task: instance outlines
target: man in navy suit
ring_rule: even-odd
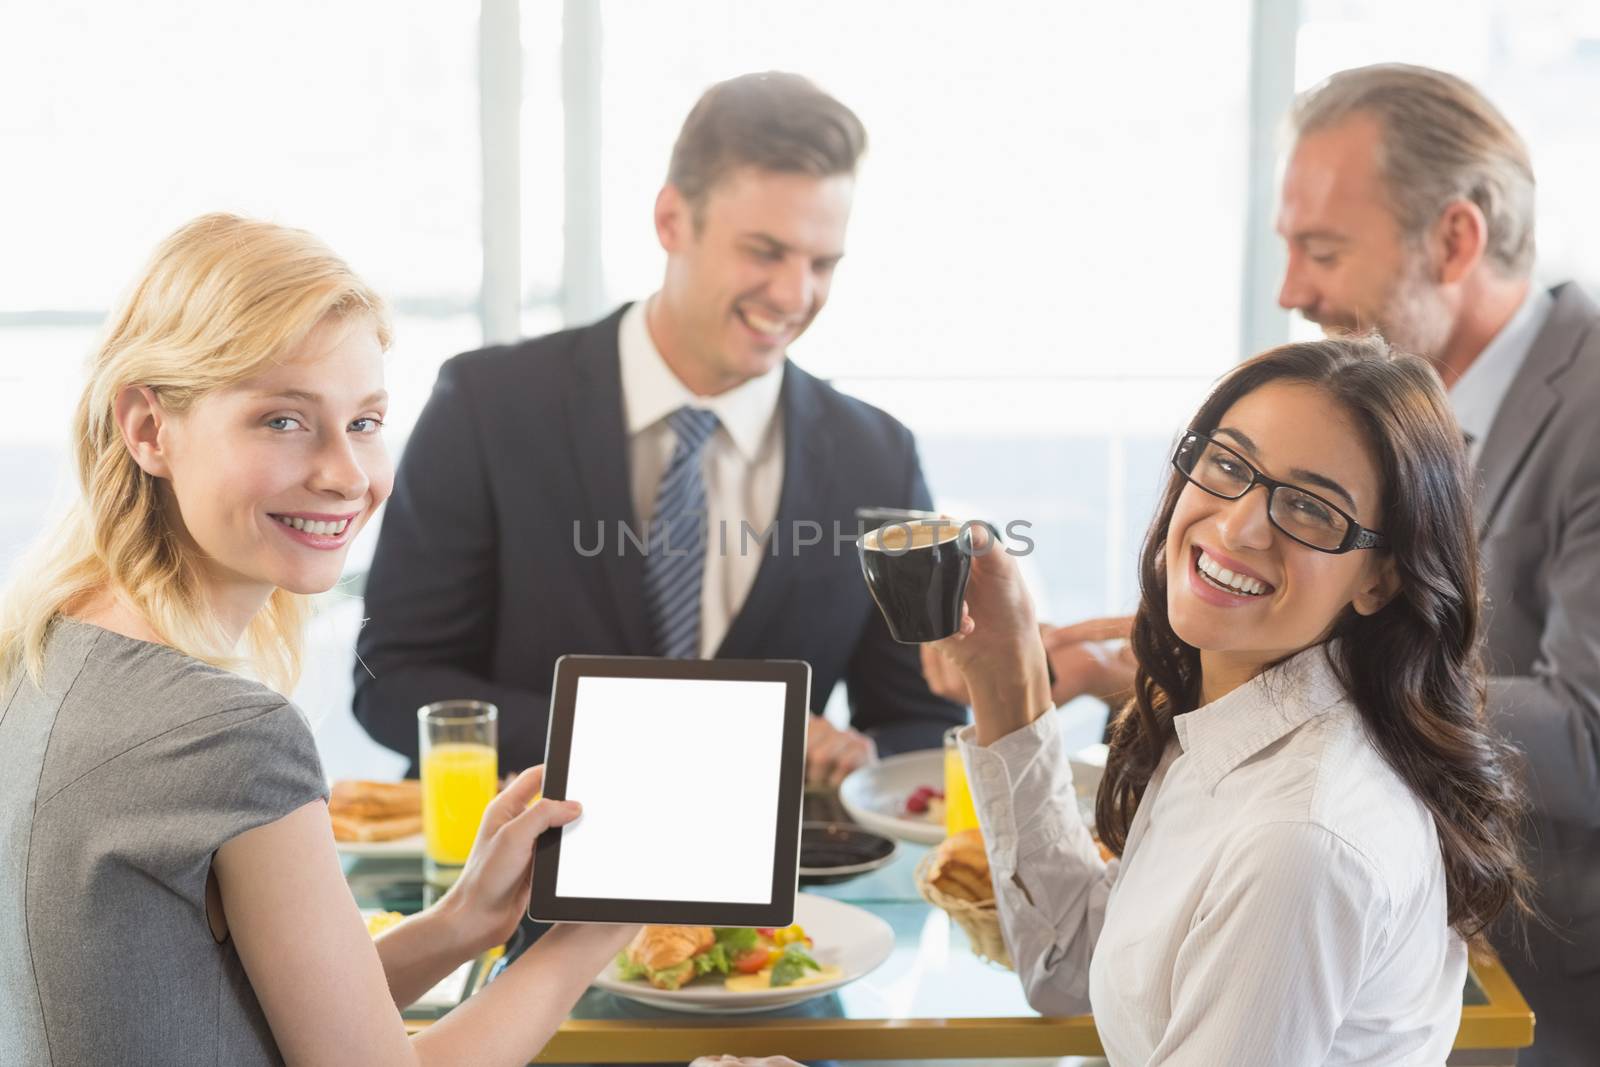
[[[852,111],[799,76],[773,73],[739,77],[710,88],[685,120],[653,216],[668,262],[660,291],[589,326],[464,354],[446,362],[405,451],[368,580],[354,714],[379,742],[417,761],[417,707],[445,698],[481,698],[497,703],[503,766],[526,766],[542,760],[554,662],[566,653],[804,659],[813,669],[812,710],[818,714],[839,680],[847,685],[853,726],[840,730],[813,713],[808,740],[808,778],[830,784],[880,754],[935,746],[966,711],[928,691],[914,646],[896,645],[868,597],[854,550],[857,507],[931,508],[911,432],[884,412],[841,394],[787,360],[786,350],[821,311],[841,257],[864,129]],[[670,796],[673,773],[704,773],[701,768],[665,768],[659,786]]]

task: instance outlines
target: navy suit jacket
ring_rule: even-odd
[[[358,641],[354,715],[377,741],[417,762],[419,706],[447,698],[484,698],[498,705],[502,768],[521,768],[543,760],[553,664],[564,653],[651,655],[655,642],[642,609],[643,553],[618,535],[621,522],[640,532],[632,507],[618,346],[621,310],[594,325],[456,356],[445,364],[404,452],[365,589],[367,619]],[[812,665],[812,711],[820,711],[839,680],[846,682],[854,726],[875,738],[881,754],[938,746],[946,727],[965,721],[965,709],[931,694],[921,674],[917,648],[895,643],[866,592],[854,544],[858,506],[931,508],[911,433],[891,416],[833,389],[790,362],[783,370],[784,472],[775,528],[750,592],[716,653],[719,658],[796,658]],[[739,530],[728,530],[729,551],[739,550]]]

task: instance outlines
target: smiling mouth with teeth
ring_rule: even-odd
[[[736,313],[745,325],[756,332],[774,338],[778,338],[788,333],[790,328],[785,321],[766,317],[760,313],[746,308],[737,308]]]
[[[295,517],[272,515],[273,520],[299,531],[317,536],[337,537],[344,533],[353,519],[349,518],[333,521],[310,521]]]
[[[1266,595],[1273,587],[1252,577],[1234,572],[1224,567],[1202,549],[1196,548],[1195,553],[1195,569],[1208,584],[1232,595],[1251,597]]]

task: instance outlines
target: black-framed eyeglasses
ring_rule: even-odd
[[[1362,527],[1348,513],[1315,493],[1265,476],[1237,451],[1197,431],[1187,431],[1180,440],[1172,460],[1174,467],[1191,483],[1214,496],[1231,500],[1239,499],[1259,484],[1268,490],[1268,521],[1290,538],[1313,549],[1330,554],[1385,547],[1386,539],[1382,533]]]

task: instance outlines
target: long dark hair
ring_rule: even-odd
[[[1381,523],[1401,585],[1392,602],[1366,617],[1348,607],[1334,622],[1325,648],[1332,667],[1361,716],[1374,745],[1433,815],[1446,872],[1449,923],[1466,938],[1474,938],[1509,906],[1526,915],[1530,884],[1515,844],[1523,800],[1511,768],[1511,750],[1489,730],[1484,716],[1485,676],[1480,643],[1481,596],[1478,549],[1463,439],[1437,378],[1424,360],[1391,351],[1381,340],[1345,338],[1284,345],[1258,356],[1228,373],[1204,402],[1189,428],[1210,433],[1233,403],[1271,381],[1301,382],[1322,388],[1360,427],[1378,460],[1382,480]],[[1177,636],[1168,619],[1165,556],[1169,524],[1186,480],[1173,471],[1142,550],[1140,603],[1131,640],[1138,664],[1134,697],[1116,719],[1096,806],[1097,828],[1107,846],[1120,855],[1140,799],[1174,733],[1174,717],[1200,706],[1200,653]]]

